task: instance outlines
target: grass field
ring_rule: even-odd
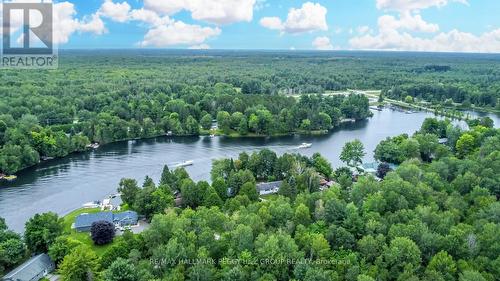
[[[86,213],[96,213],[101,211],[100,208],[96,208],[88,209],[82,208],[74,211],[70,213],[63,217],[63,223],[64,231],[69,237],[82,243],[88,246],[100,257],[113,243],[101,246],[94,245],[94,244],[90,236],[90,232],[78,232],[71,227],[75,220],[78,215]],[[115,237],[114,242],[115,242],[122,237]],[[121,211],[125,211],[123,208]]]

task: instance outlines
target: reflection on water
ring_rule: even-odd
[[[105,145],[94,151],[83,153],[73,154],[62,159],[54,159],[20,172],[16,181],[11,183],[2,183],[0,190],[0,216],[4,217],[11,228],[17,231],[22,231],[25,221],[36,213],[53,211],[63,215],[89,201],[98,200],[114,192],[121,178],[130,177],[142,182],[145,175],[149,175],[155,180],[159,179],[163,165],[167,164],[171,167],[186,160],[194,160],[194,166],[185,167],[194,180],[209,180],[211,163],[213,159],[228,157],[236,157],[243,151],[251,152],[264,148],[269,148],[280,154],[298,152],[310,156],[317,151],[332,162],[334,166],[340,166],[339,157],[343,145],[348,141],[359,139],[364,143],[367,152],[366,161],[372,161],[372,152],[377,144],[386,137],[404,133],[412,133],[418,129],[424,119],[433,114],[423,113],[407,114],[386,109],[381,112],[376,111],[371,119],[356,123],[346,124],[327,135],[319,136],[292,136],[268,138],[186,137],[162,137],[153,139],[128,141]],[[303,142],[313,143],[312,148],[299,150],[296,147]],[[498,118],[494,121],[499,124]]]

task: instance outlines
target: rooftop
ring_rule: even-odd
[[[266,190],[271,190],[280,187],[283,181],[273,181],[275,182],[270,182],[258,183],[257,185],[257,189],[261,191]]]
[[[92,226],[92,223],[99,221],[107,221],[113,223],[118,223],[122,225],[129,225],[136,224],[138,220],[138,214],[133,211],[127,211],[113,214],[113,213],[109,211],[107,212],[102,212],[86,214],[82,214],[77,217],[75,221],[74,227],[78,229],[83,228],[88,228]]]
[[[113,213],[111,212],[97,212],[99,213],[94,213],[82,214],[76,217],[75,224],[75,228],[91,227],[92,223],[99,221],[104,221],[113,222]]]
[[[54,265],[50,257],[46,254],[40,254],[30,259],[16,268],[6,275],[4,276],[2,280],[11,280],[15,281],[20,280],[24,281],[25,280],[31,280],[38,275],[46,270],[49,272],[54,269]]]

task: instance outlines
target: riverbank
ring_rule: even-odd
[[[319,136],[328,134],[337,127],[334,127],[330,130],[310,130],[312,131],[299,130],[292,132],[283,133],[263,134],[258,134],[250,132],[246,134],[241,134],[233,130],[229,134],[225,134],[222,130],[204,130],[200,128],[200,133],[192,135],[186,134],[160,134],[146,137],[138,138],[128,138],[100,144],[98,148],[88,148],[82,151],[75,151],[61,157],[55,157],[45,160],[41,160],[37,163],[33,165],[25,167],[12,173],[12,181],[18,178],[14,175],[21,172],[39,165],[42,163],[46,163],[51,161],[60,159],[76,154],[86,153],[92,151],[99,149],[107,145],[114,144],[122,142],[134,141],[138,141],[158,138],[159,137],[186,137],[209,136],[213,135],[218,137],[237,138],[262,138],[281,137],[298,135],[303,136]]]
[[[405,109],[423,111],[432,113],[436,115],[454,119],[456,120],[465,121],[477,118],[477,116],[470,115],[465,111],[471,111],[494,114],[500,115],[500,110],[484,107],[479,107],[472,105],[469,107],[463,107],[460,105],[447,107],[440,104],[434,105],[428,102],[409,103],[384,97],[383,96],[383,101],[380,101],[381,90],[346,90],[351,93],[363,94],[371,100],[370,105],[373,106],[377,106],[394,105]],[[328,93],[334,95],[345,94],[345,92]]]
[[[192,179],[197,181],[202,180],[210,181],[210,171],[213,159],[228,158],[237,158],[241,152],[248,152],[268,148],[279,154],[290,153],[300,153],[309,157],[318,152],[330,161],[335,168],[343,165],[339,159],[344,143],[358,138],[364,145],[366,153],[363,162],[373,162],[373,151],[378,143],[388,137],[405,133],[411,134],[419,130],[424,118],[433,117],[433,113],[419,112],[410,114],[385,108],[381,111],[373,111],[374,116],[368,120],[352,123],[346,123],[325,135],[314,136],[310,135],[299,135],[267,138],[195,137],[162,137],[131,141],[125,141],[106,144],[91,152],[72,154],[64,158],[50,160],[20,172],[16,181],[2,183],[0,190],[0,212],[11,229],[22,233],[26,221],[35,214],[52,211],[62,215],[83,204],[115,193],[121,178],[125,177],[136,179],[140,184],[148,174],[156,183],[160,179],[163,165],[172,167],[187,160],[194,160],[194,166],[185,167]],[[297,147],[302,143],[313,143],[311,148],[298,150]],[[500,119],[495,119],[496,124],[500,124]]]
[[[105,253],[110,246],[117,242],[122,237],[118,236],[114,238],[113,242],[105,245],[95,245],[90,236],[90,232],[79,232],[72,228],[72,226],[79,215],[87,213],[89,214],[101,212],[101,208],[84,208],[80,207],[62,216],[63,225],[63,229],[64,235],[67,235],[68,237],[88,246],[95,251],[98,256],[100,256]],[[128,210],[128,206],[123,206],[120,211],[112,211],[115,212],[122,212]]]

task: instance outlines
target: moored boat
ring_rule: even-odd
[[[99,146],[99,143],[95,142],[97,143],[92,143],[86,146],[86,147],[91,149],[95,149],[99,148],[100,144]]]
[[[8,175],[10,176],[5,176],[1,179],[3,179],[7,181],[13,181],[17,179],[17,176],[13,175]]]
[[[312,147],[312,143],[303,143],[297,147],[299,148],[297,149],[303,149]]]
[[[186,160],[188,161],[185,161],[176,165],[176,167],[184,167],[193,165],[195,163],[191,160]]]

